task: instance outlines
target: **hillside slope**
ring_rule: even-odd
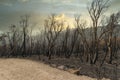
[[[42,63],[39,63],[34,61],[23,59],[0,59],[0,80],[94,80],[94,79],[84,76],[77,76],[64,71],[59,70],[54,68],[52,68],[49,66]]]

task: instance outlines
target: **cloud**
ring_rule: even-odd
[[[31,1],[29,0],[0,0],[0,4],[4,6],[11,6],[16,3],[23,3]]]
[[[19,21],[19,19],[18,19],[20,15],[23,15],[27,13],[30,14],[28,13],[32,14],[30,13],[36,13],[40,14],[41,13],[45,15],[52,14],[50,13],[54,13],[61,14],[59,13],[63,14],[59,16],[62,18],[64,18],[69,21],[68,22],[72,23],[73,18],[69,18],[70,15],[70,17],[73,16],[75,14],[83,14],[87,15],[87,11],[86,7],[88,2],[93,1],[91,0],[0,0],[0,22],[1,20],[0,25],[1,23],[0,28],[0,29],[4,30],[6,29],[5,26],[9,26],[9,24],[14,23],[18,23],[15,21]],[[120,0],[111,0],[110,5],[111,3],[111,7],[108,9],[112,11],[108,13],[112,13],[119,10],[120,10]],[[46,16],[42,17],[44,15],[38,15],[33,18],[35,22],[36,22],[41,25],[43,25],[44,17]],[[86,19],[88,19],[87,17]],[[64,14],[66,15],[63,15]],[[66,16],[67,15],[69,16]]]
[[[86,7],[86,3],[80,4],[82,3],[75,2],[73,3],[58,3],[54,5],[60,7],[58,6],[63,6],[76,7]]]
[[[8,6],[9,7],[13,5],[12,3],[0,3],[0,5]]]
[[[58,14],[55,18],[55,20],[59,22],[59,23],[64,22],[64,28],[67,28],[68,24],[70,28],[74,28],[74,23],[73,25],[74,19],[74,18],[67,16],[66,15],[62,13],[63,14]]]
[[[111,2],[111,6],[116,7],[118,7],[119,6],[120,8],[120,0],[112,0]]]
[[[110,3],[110,7],[108,9],[108,13],[107,14],[115,13],[116,12],[120,11],[120,0],[110,0],[109,5]]]
[[[74,1],[72,0],[63,0],[62,3],[72,3]]]
[[[23,3],[31,1],[29,0],[18,0],[18,1]]]
[[[12,6],[12,4],[14,1],[15,0],[8,1],[10,0],[0,0],[0,4],[4,6]]]
[[[71,3],[75,1],[73,0],[42,0],[39,2],[48,3],[54,4],[59,3]]]

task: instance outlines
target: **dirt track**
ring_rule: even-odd
[[[52,68],[49,66],[42,63],[39,63],[34,61],[23,59],[0,59],[0,80],[96,80],[85,76],[77,76],[69,73],[65,71],[57,70],[59,69]]]

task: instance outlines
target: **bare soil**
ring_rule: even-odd
[[[43,63],[30,60],[26,59],[17,59],[13,58],[11,59],[0,59],[0,80],[96,80],[96,79],[85,76],[77,76],[73,74],[67,73],[69,72],[64,71],[54,68],[50,67],[49,65],[43,64]]]

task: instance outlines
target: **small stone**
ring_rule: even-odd
[[[58,67],[57,66],[56,64],[51,64],[50,66],[54,68]]]
[[[65,69],[65,66],[63,65],[61,65],[57,67],[58,69],[63,70]]]

